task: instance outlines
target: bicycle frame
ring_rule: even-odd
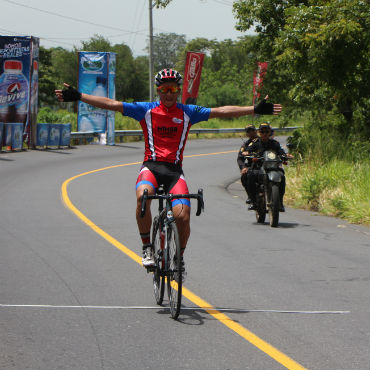
[[[147,268],[147,272],[153,272],[153,280],[154,292],[157,304],[161,305],[163,301],[163,297],[166,281],[170,305],[170,310],[172,318],[177,319],[179,315],[181,306],[182,286],[182,275],[183,271],[181,266],[182,260],[181,247],[177,228],[172,208],[172,200],[182,198],[189,199],[193,198],[197,199],[197,210],[196,215],[199,216],[204,209],[203,194],[203,190],[199,189],[197,194],[166,194],[161,185],[155,195],[149,195],[147,189],[145,189],[141,198],[141,209],[140,216],[143,217],[146,211],[146,203],[148,199],[158,199],[159,203],[158,210],[158,215],[154,217],[152,232],[152,241],[154,252],[155,267]]]
[[[140,217],[144,216],[146,209],[146,203],[148,199],[159,199],[158,212],[160,226],[159,224],[160,230],[164,232],[164,244],[161,240],[161,251],[165,250],[167,247],[167,229],[169,224],[175,221],[175,218],[172,211],[172,201],[176,199],[197,199],[197,207],[196,216],[199,216],[204,209],[203,193],[203,189],[198,189],[198,194],[169,194],[165,193],[163,187],[159,186],[155,195],[149,195],[147,189],[145,189],[141,198],[141,210]],[[165,266],[167,266],[166,253],[165,255]],[[167,274],[166,267],[162,273]],[[163,206],[165,201],[165,207]]]

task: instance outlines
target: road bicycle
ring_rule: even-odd
[[[149,195],[146,188],[141,198],[141,217],[145,215],[147,199],[159,199],[158,214],[153,218],[151,239],[154,250],[154,256],[155,266],[147,268],[148,272],[153,272],[153,285],[155,300],[158,305],[162,305],[164,296],[165,286],[167,284],[167,290],[170,307],[170,312],[173,319],[177,319],[180,313],[182,294],[182,277],[183,271],[180,245],[178,231],[172,209],[172,201],[176,199],[197,199],[197,208],[196,215],[199,216],[204,209],[203,190],[199,189],[197,194],[170,194],[165,192],[162,185],[157,190],[155,195]]]

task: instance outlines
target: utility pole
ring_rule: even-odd
[[[152,13],[153,5],[152,0],[149,0],[149,83],[150,101],[154,101],[154,93],[153,68],[153,22]]]

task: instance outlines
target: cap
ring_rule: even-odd
[[[269,123],[265,122],[264,122],[260,124],[259,129],[260,130],[265,129],[263,128],[271,130],[271,127]]]
[[[15,70],[22,70],[22,62],[18,60],[6,60],[4,63],[4,69],[10,70],[8,69]]]
[[[245,129],[246,132],[253,130],[256,130],[255,126],[252,124],[250,124],[246,126]]]

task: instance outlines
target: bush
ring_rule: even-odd
[[[39,110],[38,114],[37,121],[41,123],[71,123],[72,125],[72,131],[77,131],[77,115],[76,113],[72,113],[66,110],[61,110],[55,111],[51,109],[48,107],[44,107]]]

